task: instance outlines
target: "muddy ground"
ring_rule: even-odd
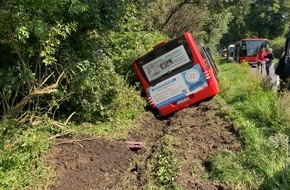
[[[197,106],[186,108],[165,119],[158,119],[150,112],[145,113],[138,124],[128,131],[128,136],[124,139],[113,139],[97,138],[84,135],[72,138],[66,138],[58,139],[53,148],[49,157],[50,161],[53,165],[57,174],[54,185],[49,188],[51,190],[100,190],[111,189],[115,190],[130,189],[151,189],[164,186],[156,174],[160,152],[166,148],[171,153],[170,157],[177,166],[176,170],[177,174],[173,180],[174,186],[182,189],[203,190],[216,190],[231,189],[226,185],[212,180],[208,177],[206,159],[211,155],[222,149],[227,149],[233,151],[240,151],[240,145],[233,128],[229,122],[225,119],[219,105],[213,100],[211,101],[202,103]],[[144,143],[144,148],[137,151],[130,150],[127,146],[127,141],[136,141]]]

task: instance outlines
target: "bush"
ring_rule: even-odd
[[[275,56],[275,57],[279,59],[281,57],[282,53],[284,50],[286,39],[287,38],[282,37],[278,37],[272,40],[270,40],[270,46],[273,50],[273,52]]]
[[[86,122],[109,121],[119,115],[120,117],[133,118],[143,111],[145,102],[140,96],[139,92],[134,89],[140,88],[136,84],[136,77],[131,62],[140,56],[151,50],[154,45],[168,38],[160,32],[150,31],[143,31],[144,26],[138,18],[137,6],[131,3],[126,13],[120,20],[117,26],[118,31],[113,31],[101,33],[96,30],[91,31],[85,39],[79,42],[82,48],[81,53],[88,59],[78,63],[74,68],[72,75],[74,78],[69,87],[67,103],[61,108],[66,111],[66,116],[75,111],[78,113],[74,118],[80,121]]]
[[[72,107],[67,106],[71,112],[77,111],[75,118],[78,122],[82,122],[87,121],[87,122],[106,121],[115,116],[117,112],[121,109],[125,109],[126,107],[130,107],[130,103],[121,105],[120,98],[121,97],[126,101],[132,101],[141,111],[144,103],[142,101],[140,97],[138,100],[139,95],[136,91],[132,92],[125,83],[125,81],[115,72],[113,62],[105,56],[96,62],[91,62],[87,61],[83,62],[78,68],[81,69],[78,74],[73,81],[68,93],[72,94],[68,100]],[[136,112],[136,109],[131,111]]]
[[[98,47],[103,50],[101,51],[112,60],[115,67],[115,71],[126,79],[130,84],[134,84],[136,80],[136,77],[131,63],[140,56],[152,50],[153,46],[154,46],[162,41],[169,39],[161,33],[153,31],[149,32],[138,29],[130,31],[113,32],[105,36],[99,37],[96,43],[101,45]]]

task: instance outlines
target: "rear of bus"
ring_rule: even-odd
[[[200,45],[200,49],[195,42],[192,35],[188,32],[181,36],[167,42],[162,43],[154,47],[154,49],[143,56],[134,61],[132,65],[143,89],[146,93],[146,97],[152,108],[157,109],[161,116],[166,116],[183,108],[215,96],[219,90],[217,79],[217,69],[215,65],[209,49]]]

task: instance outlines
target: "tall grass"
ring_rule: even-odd
[[[0,124],[0,137],[1,135],[0,144],[0,190],[4,190],[37,189],[46,189],[52,181],[52,170],[43,164],[43,159],[40,155],[49,149],[51,142],[48,140],[50,135],[49,127],[44,125],[38,127],[30,128],[26,126],[16,127],[14,121],[5,121]]]
[[[227,115],[233,122],[243,146],[243,150],[239,153],[235,153],[228,151],[223,151],[211,157],[209,160],[211,164],[210,173],[211,177],[218,179],[231,185],[235,189],[290,189],[289,148],[290,124],[290,96],[287,92],[283,95],[279,95],[272,90],[267,79],[262,78],[259,74],[254,72],[246,65],[237,65],[230,62],[225,64],[219,64],[221,92],[218,97],[227,107]]]

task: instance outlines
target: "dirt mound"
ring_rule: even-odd
[[[206,167],[204,160],[213,153],[221,149],[227,149],[235,151],[240,150],[240,145],[237,140],[230,124],[220,116],[220,112],[217,105],[212,102],[203,103],[198,106],[184,109],[172,116],[163,120],[157,119],[149,112],[145,113],[138,125],[129,131],[126,139],[118,140],[110,140],[102,138],[96,138],[81,136],[71,139],[62,139],[58,141],[52,150],[50,155],[51,161],[55,167],[58,176],[54,185],[49,188],[52,190],[105,189],[143,189],[149,186],[159,186],[155,173],[156,165],[160,151],[163,147],[162,140],[166,136],[172,137],[176,142],[171,150],[173,159],[178,160],[178,167],[177,175],[174,182],[177,186],[186,189],[230,189],[226,185],[207,179]],[[145,147],[138,151],[132,151],[128,149],[126,141],[139,141],[144,142]]]
[[[54,164],[58,174],[57,183],[49,188],[53,190],[60,189],[64,190],[67,189],[73,190],[96,189],[111,189],[117,184],[122,174],[129,166],[131,155],[131,151],[127,148],[123,142],[113,141],[105,139],[95,139],[91,137],[86,137],[82,136],[75,139],[63,139],[57,142],[53,149],[52,154]]]

